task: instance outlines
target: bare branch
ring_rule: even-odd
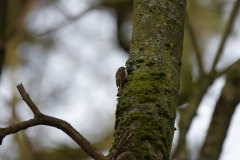
[[[63,22],[54,28],[50,29],[47,31],[46,32],[34,35],[34,36],[39,37],[47,35],[57,31],[61,29],[67,25],[71,24],[75,22],[79,19],[86,15],[86,14],[94,9],[99,8],[99,10],[101,6],[99,5],[101,4],[97,4],[97,5],[90,6],[90,7],[81,13],[75,16],[71,17],[67,17],[67,21]]]
[[[224,141],[225,141],[232,117],[238,104],[239,104],[240,96],[240,80],[239,82],[240,77],[239,73],[240,69],[240,65],[239,60],[232,68],[231,72],[228,72],[226,76],[227,76],[225,85],[222,90],[222,92],[217,103],[215,107],[210,125],[208,129],[208,133],[202,147],[199,155],[198,160],[213,159],[219,159],[220,154],[221,154]],[[214,148],[214,150],[211,149]]]
[[[237,60],[237,61],[233,63],[229,66],[223,70],[216,73],[215,72],[215,76],[213,77],[217,78],[225,74],[231,70],[233,66],[235,66],[238,62],[239,64],[240,60]]]
[[[237,0],[235,3],[232,11],[228,22],[227,21],[226,27],[221,40],[219,47],[217,51],[216,56],[213,63],[212,67],[210,71],[210,73],[211,75],[214,71],[215,73],[216,68],[215,68],[218,62],[224,48],[225,44],[226,41],[230,33],[233,26],[234,20],[237,14],[238,8],[239,10],[240,0]]]
[[[22,83],[18,85],[17,86],[17,87],[23,99],[28,105],[34,114],[34,115],[41,114],[41,113],[37,107],[34,103],[30,98],[28,93],[26,93],[26,92],[22,84]]]
[[[85,152],[93,158],[99,160],[109,160],[103,154],[86,139],[78,132],[67,122],[57,118],[48,116],[41,113],[37,107],[30,98],[28,94],[25,90],[22,84],[19,84],[17,87],[23,99],[28,105],[33,112],[35,116],[34,115],[34,119],[32,119],[15,124],[5,128],[0,128],[0,146],[2,143],[2,141],[5,136],[27,129],[27,128],[39,125],[45,125],[54,127],[60,129],[73,139]]]
[[[186,13],[186,26],[189,33],[190,37],[192,41],[193,46],[195,50],[197,58],[198,66],[200,74],[200,76],[204,74],[204,70],[203,65],[201,54],[199,50],[198,43],[197,45],[197,40],[194,34],[194,33],[190,20],[188,16],[188,13]]]
[[[192,123],[192,121],[196,114],[199,105],[203,97],[206,92],[208,87],[214,82],[215,78],[219,77],[231,69],[233,65],[230,66],[224,70],[218,73],[216,73],[215,67],[220,57],[224,47],[227,38],[230,33],[231,29],[233,25],[234,19],[236,16],[239,7],[240,1],[240,0],[237,0],[234,6],[229,20],[226,27],[225,32],[224,32],[221,40],[220,45],[216,54],[216,56],[214,60],[213,65],[210,72],[209,72],[207,76],[201,77],[197,82],[192,85],[194,89],[189,102],[189,106],[182,112],[185,116],[181,116],[180,122],[179,123],[183,125],[181,126],[180,127],[180,134],[177,145],[172,155],[172,157],[178,157],[186,141],[186,136],[190,127]]]

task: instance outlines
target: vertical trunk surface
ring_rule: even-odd
[[[115,137],[113,146],[110,151],[110,155],[114,155],[115,159],[134,159],[139,160],[143,159],[154,160],[168,160],[170,157],[170,152],[174,131],[174,123],[176,115],[176,109],[178,100],[180,69],[183,44],[184,23],[186,2],[183,0],[174,1],[168,0],[134,0],[134,14],[133,33],[129,57],[127,62],[128,80],[123,85],[123,94],[119,99],[116,112]]]

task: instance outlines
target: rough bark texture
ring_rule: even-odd
[[[133,34],[129,58],[127,62],[128,80],[123,86],[123,94],[119,99],[116,112],[115,135],[113,148],[110,150],[110,154],[116,154],[117,159],[121,159],[119,155],[125,155],[123,159],[129,159],[168,160],[170,157],[170,152],[174,130],[174,123],[176,115],[176,109],[178,100],[179,84],[179,80],[183,42],[184,22],[186,1],[182,0],[177,1],[163,0],[134,0],[134,15]],[[123,136],[125,140],[121,140]]]
[[[201,150],[199,160],[218,160],[222,150],[222,146],[227,134],[228,129],[231,121],[232,116],[240,99],[240,80],[239,82],[240,77],[239,72],[240,74],[240,60],[234,67],[232,71],[227,74],[227,78],[225,86],[223,88],[222,92],[218,101],[212,117],[212,119],[204,144]]]

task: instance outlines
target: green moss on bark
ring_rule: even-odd
[[[141,159],[156,160],[169,159],[172,140],[174,132],[174,123],[176,115],[176,108],[178,100],[179,80],[181,57],[182,51],[185,5],[185,1],[153,0],[134,0],[134,13],[133,36],[129,55],[129,59],[126,64],[128,73],[128,79],[123,85],[123,93],[118,101],[116,113],[115,134],[114,145],[118,144],[119,140],[126,130],[131,128],[128,138],[120,152],[131,152],[126,159],[143,160]]]

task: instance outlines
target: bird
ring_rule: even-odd
[[[122,94],[122,85],[125,80],[126,80],[127,76],[127,71],[125,67],[120,67],[117,71],[115,76],[116,78],[116,85],[118,89],[117,97],[118,95],[120,97]]]

